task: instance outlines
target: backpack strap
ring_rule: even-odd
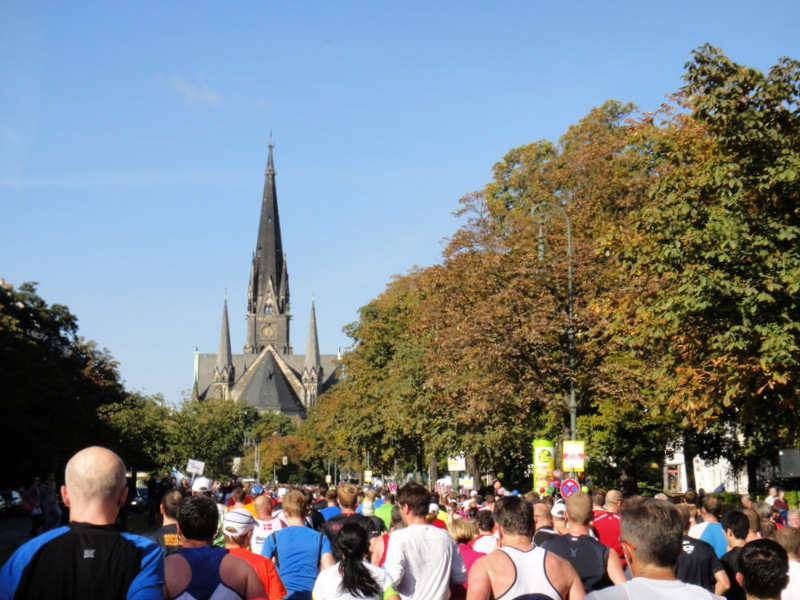
[[[270,537],[273,541],[274,549],[273,554],[274,552],[275,564],[276,568],[279,569],[280,567],[280,563],[278,550],[277,531],[273,531]]]

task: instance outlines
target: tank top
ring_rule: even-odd
[[[383,553],[381,557],[379,567],[383,567],[385,563],[388,551],[388,547],[389,539],[390,534],[387,533],[382,535],[384,547]]]
[[[214,546],[203,546],[194,548],[181,548],[176,553],[184,557],[190,565],[192,575],[190,582],[182,592],[176,595],[174,600],[241,600],[241,596],[236,591],[224,584],[221,580],[219,572],[221,563],[225,556],[229,553],[227,549]]]
[[[515,570],[515,578],[510,588],[496,600],[563,600],[560,595],[550,582],[545,572],[545,557],[547,553],[544,549],[536,547],[527,551],[522,551],[512,547],[501,547],[497,549],[506,554],[513,563]]]

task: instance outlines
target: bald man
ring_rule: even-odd
[[[19,598],[56,599],[124,599],[149,600],[163,599],[164,574],[162,549],[153,541],[141,536],[119,532],[114,526],[115,519],[127,496],[126,468],[119,456],[104,447],[90,447],[75,453],[66,466],[65,485],[61,487],[62,498],[70,510],[70,523],[36,537],[19,548],[4,566],[0,574],[0,600]]]

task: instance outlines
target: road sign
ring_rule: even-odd
[[[561,491],[561,495],[565,498],[580,490],[580,486],[579,482],[573,479],[567,479],[562,482],[560,487]]]

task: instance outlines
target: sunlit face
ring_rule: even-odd
[[[796,528],[800,528],[800,513],[794,512],[789,514],[788,518],[788,522],[789,526]]]

